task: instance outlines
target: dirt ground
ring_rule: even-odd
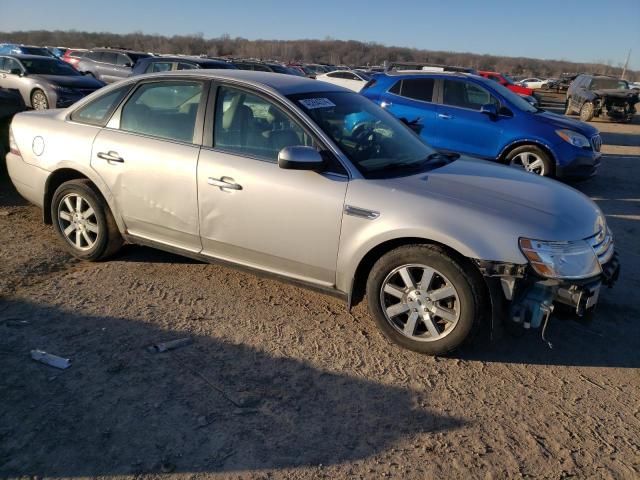
[[[113,260],[103,263],[81,263],[65,253],[51,228],[42,224],[40,211],[22,201],[5,178],[0,182],[0,476],[153,478],[164,476],[199,478],[532,478],[640,478],[640,469],[640,267],[640,121],[638,117],[631,126],[594,121],[604,137],[604,161],[598,177],[576,186],[600,204],[614,232],[623,267],[619,285],[602,293],[597,315],[590,324],[554,319],[549,330],[554,349],[547,348],[536,331],[524,337],[481,341],[449,358],[431,358],[402,350],[383,339],[361,303],[350,315],[339,300],[282,283],[140,247],[128,246]],[[72,359],[71,369],[59,370],[31,361],[29,351],[38,348]],[[152,354],[144,349],[154,342],[191,336],[193,344],[166,353]],[[559,97],[546,106],[561,108]]]

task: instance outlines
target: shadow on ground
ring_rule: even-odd
[[[161,354],[148,353],[144,347],[159,341],[184,337],[185,332],[165,330],[126,318],[84,316],[54,308],[20,301],[7,300],[0,302],[0,476],[38,475],[71,477],[156,472],[219,472],[324,465],[363,459],[384,450],[406,436],[458,428],[462,422],[427,411],[423,394],[344,375],[322,371],[303,361],[275,357],[250,347],[232,344],[210,337],[196,337],[192,345]],[[35,347],[73,359],[72,368],[62,371],[30,360],[29,351]]]

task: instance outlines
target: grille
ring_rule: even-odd
[[[603,265],[609,261],[612,257],[614,252],[614,246],[613,237],[610,230],[607,228],[605,229],[601,229],[598,234],[588,239],[590,244],[598,258],[600,264]]]
[[[599,152],[600,152],[602,145],[602,140],[600,135],[596,135],[591,138],[591,143],[594,151]]]

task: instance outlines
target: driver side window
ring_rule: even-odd
[[[443,91],[443,104],[451,106],[475,110],[479,111],[482,106],[488,104],[493,104],[499,109],[499,103],[488,91],[481,87],[470,82],[466,82],[455,80],[444,80]]]
[[[240,155],[254,157],[275,163],[281,149],[288,146],[313,146],[314,142],[310,135],[278,107],[262,97],[238,89],[227,87],[219,87],[216,102],[214,134],[214,147]]]

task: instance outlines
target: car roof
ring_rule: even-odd
[[[21,60],[40,59],[57,60],[62,61],[57,58],[50,56],[35,55],[25,54],[0,54],[0,56],[12,57]]]
[[[136,79],[153,78],[159,77],[163,78],[182,77],[187,77],[191,76],[201,78],[228,80],[235,81],[250,86],[262,86],[270,89],[283,95],[317,92],[348,92],[353,93],[352,91],[339,86],[299,76],[267,72],[244,70],[182,70],[184,71],[154,73],[136,77]]]
[[[470,77],[474,75],[465,72],[453,71],[434,71],[411,70],[399,71],[395,70],[391,70],[386,72],[382,72],[378,75],[386,75],[390,77],[411,76],[442,76],[465,77]]]

